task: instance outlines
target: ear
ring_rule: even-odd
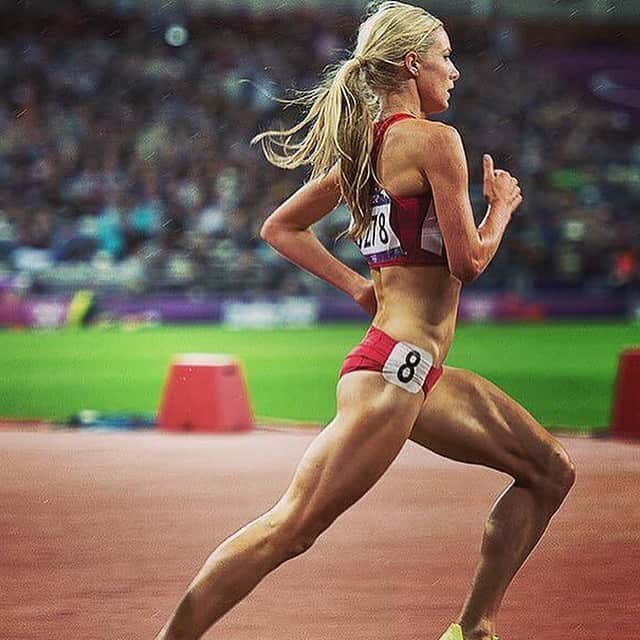
[[[418,54],[414,51],[410,51],[404,55],[404,64],[405,68],[410,75],[414,77],[418,76],[419,68],[419,58]]]

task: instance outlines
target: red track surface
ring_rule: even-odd
[[[173,436],[150,433],[105,434],[85,433],[4,433],[0,433],[0,638],[7,640],[115,640],[152,638],[202,561],[219,541],[279,498],[311,436],[270,432],[238,436]],[[272,575],[206,637],[230,640],[376,640],[436,639],[458,611],[473,568],[485,513],[507,479],[493,472],[446,461],[409,444],[381,482],[325,534],[308,554],[286,565]],[[498,630],[503,640],[637,640],[640,636],[640,446],[573,438],[564,442],[578,466],[578,482],[544,539],[516,579],[505,601]]]

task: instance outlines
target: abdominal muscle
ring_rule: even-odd
[[[452,276],[446,266],[390,266],[371,270],[377,299],[377,311],[372,324],[397,340],[403,340],[425,349],[433,356],[434,366],[442,365],[452,343],[455,327],[461,284],[459,280]]]

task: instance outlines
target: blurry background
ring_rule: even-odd
[[[156,405],[167,358],[177,350],[232,350],[244,358],[257,413],[325,421],[331,415],[335,378],[340,360],[361,335],[365,317],[349,300],[282,260],[259,239],[259,227],[269,212],[305,180],[305,171],[285,172],[270,166],[249,142],[255,133],[296,117],[272,99],[316,84],[323,67],[349,54],[366,7],[364,2],[164,0],[29,1],[0,3],[0,325],[12,328],[83,326],[115,327],[110,332],[0,333],[0,416],[62,418],[81,408],[152,410]],[[464,290],[461,318],[484,324],[463,326],[449,363],[474,368],[504,386],[549,425],[605,426],[618,349],[637,341],[640,305],[640,1],[591,0],[526,3],[515,0],[435,1],[421,4],[445,20],[461,76],[444,119],[461,130],[469,159],[472,198],[477,215],[483,214],[480,163],[484,151],[519,178],[526,196],[493,263],[478,281]],[[317,235],[344,261],[363,273],[365,268],[353,243],[335,238],[348,225],[344,207],[316,226]],[[119,331],[122,321],[128,329],[160,324],[206,323],[205,329],[152,329],[143,339]],[[278,326],[312,327],[284,332],[230,334],[228,328]],[[508,328],[490,323],[505,320],[529,323]],[[258,355],[274,340],[270,357]]]

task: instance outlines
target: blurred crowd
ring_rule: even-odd
[[[287,172],[271,167],[250,140],[258,131],[296,117],[272,98],[285,97],[287,88],[311,88],[326,65],[347,54],[357,17],[304,14],[268,18],[208,17],[198,29],[139,21],[122,22],[110,32],[102,26],[68,29],[69,14],[50,19],[46,28],[25,26],[0,38],[0,274],[17,276],[27,290],[54,291],[86,286],[135,292],[184,291],[195,293],[275,291],[291,294],[321,292],[325,285],[285,263],[259,239],[259,227],[269,212],[305,180],[305,171]],[[493,264],[475,286],[522,292],[564,288],[625,291],[639,286],[640,129],[629,114],[604,106],[542,65],[532,64],[531,53],[496,31],[481,49],[453,54],[462,76],[453,95],[452,108],[441,117],[461,130],[470,164],[472,201],[478,217],[483,213],[480,162],[483,151],[492,153],[497,163],[518,176],[526,197]],[[364,266],[352,242],[336,238],[349,221],[342,207],[315,229],[323,242],[349,264],[363,272]]]

